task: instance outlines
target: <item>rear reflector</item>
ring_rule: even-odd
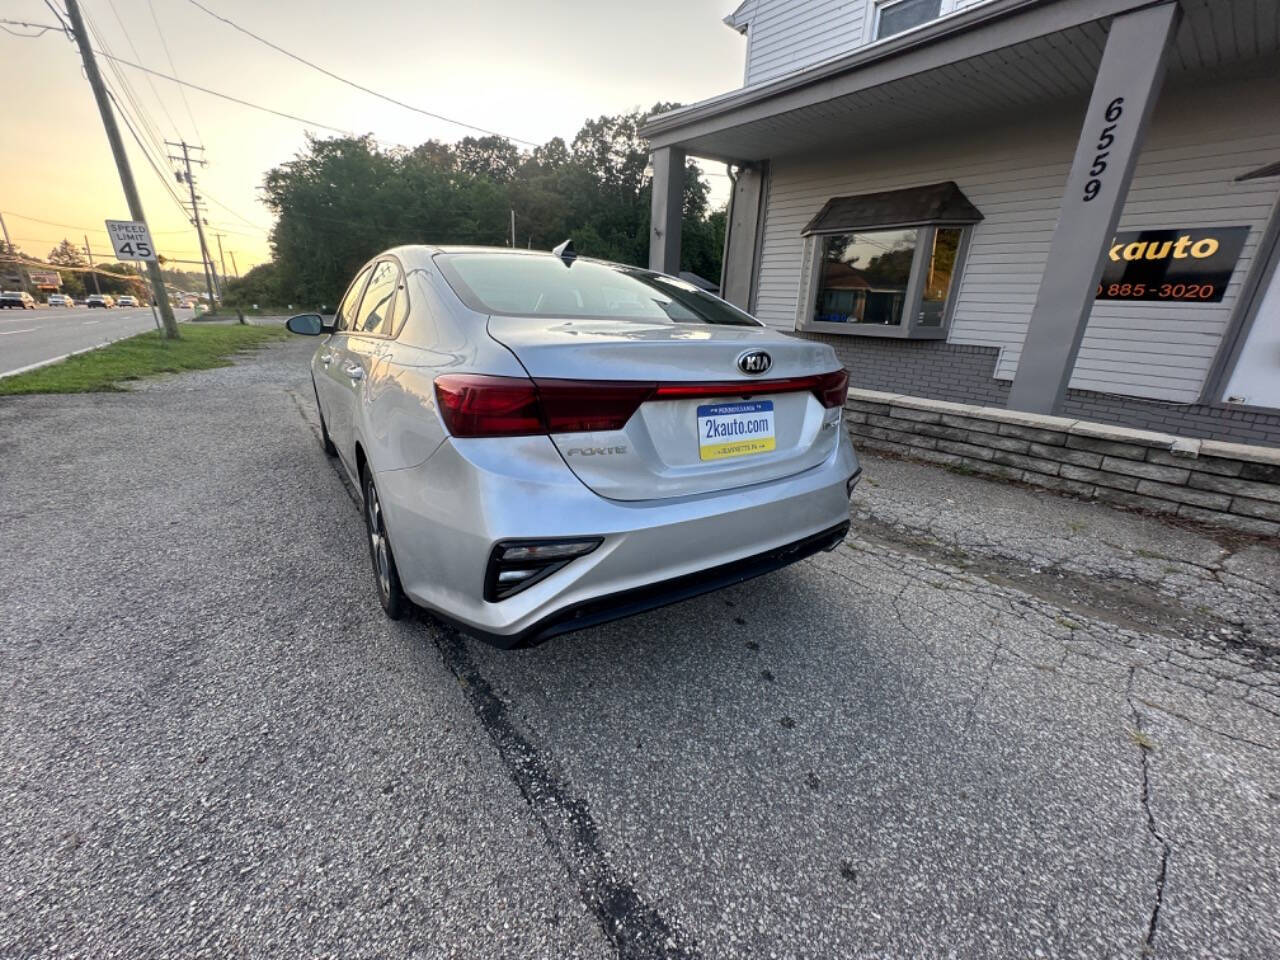
[[[500,542],[492,548],[486,572],[483,593],[484,599],[489,602],[497,602],[513,595],[542,580],[561,569],[574,559],[594,551],[603,541],[599,536],[562,540]]]
[[[703,399],[722,397],[747,397],[811,391],[826,409],[842,406],[847,395],[848,375],[844,369],[823,374],[762,381],[686,382],[586,381],[518,378],[468,374],[446,374],[435,379],[435,388],[441,414],[450,433],[456,437],[517,436],[621,430],[642,404],[650,400]]]

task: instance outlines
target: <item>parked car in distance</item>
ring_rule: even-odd
[[[36,303],[33,297],[28,293],[24,291],[4,291],[0,293],[0,307],[6,308],[27,309],[36,309]]]
[[[88,296],[86,300],[86,306],[90,308],[113,308],[115,304],[114,300],[110,295],[94,294]]]
[[[324,445],[362,490],[367,538],[378,596],[387,615],[397,619],[414,603],[500,647],[523,645],[747,580],[841,543],[849,527],[849,498],[861,468],[841,421],[848,380],[831,346],[772,331],[741,310],[673,276],[576,256],[566,243],[551,253],[493,248],[405,246],[385,252],[360,269],[330,322],[316,313],[290,317],[288,330],[321,338],[310,363]]]
[[[121,307],[133,307],[135,308],[139,306],[139,302],[137,298],[131,295],[121,295],[116,300],[116,306]]]
[[[75,307],[74,299],[68,295],[57,293],[53,293],[48,296],[47,301],[48,305],[52,307]]]

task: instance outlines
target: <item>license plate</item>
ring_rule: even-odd
[[[737,402],[701,405],[697,409],[697,419],[700,459],[705,461],[732,458],[775,450],[774,409],[772,401],[741,401]]]

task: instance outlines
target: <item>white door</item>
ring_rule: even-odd
[[[1280,264],[1273,271],[1260,301],[1257,314],[1224,393],[1223,400],[1227,402],[1280,409]]]

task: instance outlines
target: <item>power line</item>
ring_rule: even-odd
[[[59,23],[66,38],[74,43],[73,31],[64,16],[63,12],[59,11],[52,3],[51,0],[44,0],[46,7],[53,13],[55,18]]]
[[[196,0],[187,0],[191,4],[210,16],[280,53],[333,79],[348,86],[403,108],[425,116],[488,135],[502,137],[513,142],[535,147],[539,144],[448,117],[410,104],[343,77],[318,64],[288,50],[243,27],[231,20],[216,13]]]
[[[63,237],[55,240],[38,238],[13,236],[12,240],[15,244],[20,243],[33,244],[42,246],[48,244],[54,249],[60,246],[63,241],[71,242],[69,237]],[[180,250],[166,247],[163,255],[166,261],[174,259],[170,254],[176,254],[198,256],[198,251]],[[3,254],[0,254],[0,259],[3,259]],[[76,246],[73,242],[71,246]]]
[[[22,38],[37,38],[49,31],[63,31],[61,26],[38,24],[21,21],[0,18],[0,28],[14,36]],[[36,30],[37,32],[28,34],[18,33],[10,29],[11,25]]]
[[[119,13],[114,0],[107,1],[126,41],[135,58],[141,61],[142,57],[132,39]],[[163,100],[160,96],[151,78],[147,77],[147,84],[169,123],[170,128],[176,131],[177,127]]]
[[[158,153],[163,154],[163,136],[141,103],[128,79],[116,64],[108,60],[108,66],[120,90],[133,108],[134,114],[141,129],[148,137]],[[108,44],[103,33],[98,27],[94,19],[86,12],[82,12],[88,28],[100,48],[109,54],[112,48]],[[147,82],[151,82],[150,77],[146,77]]]
[[[185,215],[185,207],[169,183],[169,178],[161,170],[137,132],[127,112],[119,101],[114,92],[104,78],[104,84],[108,95],[119,111],[126,126],[137,144],[148,164],[156,174],[166,192]]]
[[[105,229],[80,225],[74,225],[49,221],[24,215],[13,211],[0,211],[0,214],[40,224],[82,231],[96,232],[105,235],[109,235]],[[181,233],[186,234],[186,230],[178,231],[151,231],[153,235],[169,235]]]
[[[205,189],[204,197],[208,200],[221,208],[246,224],[264,233],[269,232],[270,228],[260,226],[247,218],[209,194]],[[238,231],[222,228],[228,233],[235,233]]]
[[[122,279],[132,279],[143,281],[144,277],[139,274],[119,274],[93,267],[64,266],[16,256],[0,258],[7,263],[16,263],[26,266],[34,266],[49,270],[83,273],[92,273]]]
[[[175,78],[179,75],[154,6],[153,0],[147,0],[151,16],[171,70]],[[203,142],[203,138],[201,135],[183,87],[179,85],[178,89],[192,127],[196,135],[196,139]]]
[[[315,127],[348,136],[353,136],[352,131],[304,118],[282,111],[267,107],[186,81],[131,61],[126,60],[98,50],[99,55],[107,59],[183,86],[253,109],[297,122],[307,126]]]

